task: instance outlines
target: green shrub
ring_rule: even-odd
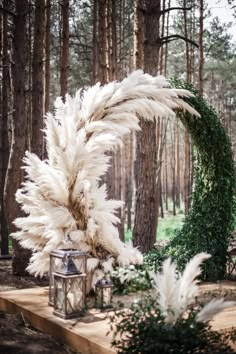
[[[163,262],[166,258],[165,249],[163,248],[154,248],[152,249],[144,255],[144,261],[142,267],[144,269],[148,271],[155,272],[159,271],[161,268]]]
[[[145,267],[140,267],[131,265],[126,267],[119,267],[111,273],[111,276],[113,284],[113,293],[116,294],[124,295],[128,294],[132,292],[143,291],[151,288],[152,284],[151,277],[147,268],[146,270]]]
[[[194,308],[190,308],[186,318],[180,318],[173,324],[166,323],[164,318],[160,311],[156,300],[150,296],[146,296],[142,300],[132,304],[129,310],[125,309],[117,308],[115,312],[110,317],[111,328],[114,332],[112,344],[118,351],[118,353],[153,354],[201,354],[199,353],[210,354],[235,353],[229,344],[230,339],[235,339],[236,332],[232,331],[228,333],[222,333],[213,331],[208,323],[198,322],[195,319],[198,312],[201,307]]]
[[[163,262],[166,258],[164,251],[163,253],[164,248],[155,248],[150,251],[144,255],[144,261],[142,265],[132,265],[125,267],[117,267],[111,274],[113,285],[113,294],[125,295],[131,293],[131,292],[142,291],[152,288],[152,274],[160,270]]]
[[[191,259],[185,268],[182,274],[177,272],[176,263],[172,263],[170,258],[165,260],[162,265],[162,271],[153,275],[153,285],[155,289],[151,294],[145,296],[136,302],[132,303],[129,309],[123,309],[119,307],[111,314],[109,315],[111,327],[114,335],[112,345],[121,353],[154,354],[180,354],[203,353],[207,354],[220,353],[234,353],[230,346],[230,340],[236,340],[236,330],[229,333],[220,333],[212,330],[209,323],[213,316],[220,312],[225,308],[235,306],[235,302],[225,301],[222,299],[213,299],[208,303],[203,305],[196,302],[196,298],[199,293],[197,278],[202,272],[201,266],[204,261],[208,260],[211,256],[206,253],[199,253]]]

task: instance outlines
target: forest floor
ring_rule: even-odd
[[[21,314],[11,315],[0,311],[0,353],[5,354],[72,354],[76,353],[68,347],[58,342],[50,335],[40,332],[33,328],[26,322]],[[48,285],[47,279],[37,279],[31,276],[25,277],[20,277],[12,275],[11,260],[0,260],[0,292],[17,289],[29,288]]]

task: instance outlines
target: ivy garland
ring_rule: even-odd
[[[167,253],[173,257],[178,264],[180,269],[183,269],[185,265],[196,253],[205,251],[211,254],[212,256],[205,265],[203,278],[209,280],[214,280],[223,278],[225,274],[227,255],[227,249],[233,224],[234,195],[235,191],[235,173],[233,159],[233,155],[229,138],[214,109],[207,104],[206,102],[190,84],[183,82],[179,80],[173,79],[170,84],[176,88],[184,88],[189,90],[194,93],[194,97],[185,99],[200,113],[201,118],[193,117],[187,113],[183,114],[179,113],[179,117],[190,133],[194,147],[194,189],[192,193],[192,205],[181,230],[177,230],[176,234],[166,249]]]

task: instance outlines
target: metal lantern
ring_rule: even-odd
[[[69,248],[71,249],[59,249],[54,251],[50,253],[50,257],[49,278],[49,305],[54,306],[54,278],[53,274],[60,270],[64,261],[66,256],[70,254],[70,260],[72,260],[75,265],[77,269],[80,273],[85,274],[87,273],[86,264],[87,260],[87,256],[86,253],[73,249]]]
[[[102,309],[108,308],[112,307],[112,293],[113,285],[111,280],[109,279],[104,278],[100,280],[95,284],[95,297],[96,307]]]
[[[85,309],[86,305],[86,274],[79,271],[76,266],[69,251],[65,256],[62,263],[60,268],[56,270],[53,274],[54,290],[54,309],[53,314],[54,314],[65,319],[75,317],[81,314],[81,312]]]

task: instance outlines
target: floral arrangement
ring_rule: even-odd
[[[85,90],[79,90],[73,98],[67,94],[65,104],[60,97],[55,102],[55,112],[46,114],[44,131],[46,141],[47,159],[41,160],[34,154],[26,152],[24,159],[25,180],[16,194],[16,199],[25,213],[24,217],[17,218],[14,222],[19,231],[12,234],[15,239],[19,240],[22,246],[33,251],[27,271],[36,275],[42,275],[48,272],[50,251],[60,248],[64,248],[65,235],[69,236],[73,248],[86,252],[88,256],[88,270],[91,276],[91,287],[103,277],[104,273],[111,272],[116,264],[123,266],[142,263],[143,258],[140,252],[131,245],[124,244],[120,239],[116,225],[119,221],[115,211],[122,205],[121,201],[107,199],[106,185],[102,184],[101,177],[106,173],[110,158],[106,153],[114,149],[121,144],[123,136],[129,132],[140,130],[139,117],[150,120],[160,117],[174,117],[176,110],[185,110],[198,117],[197,112],[181,98],[193,96],[185,89],[171,89],[165,78],[161,77],[153,77],[140,71],[136,71],[120,82],[112,82],[104,86],[98,84]]]

